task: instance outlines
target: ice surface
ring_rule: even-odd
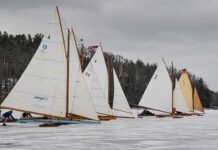
[[[28,124],[8,123],[8,127],[0,126],[0,149],[48,149],[69,149],[74,150],[81,149],[88,150],[86,149],[95,150],[117,150],[121,149],[126,150],[132,149],[135,150],[144,149],[149,150],[153,149],[178,150],[182,150],[186,149],[193,150],[205,149],[206,150],[218,149],[218,111],[211,110],[207,110],[205,116],[191,116],[178,119],[168,118],[163,118],[147,117],[140,119],[119,119],[101,123],[103,124],[91,125],[64,125],[59,127],[39,128],[37,124]]]

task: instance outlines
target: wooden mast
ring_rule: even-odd
[[[193,110],[193,114],[194,112],[194,84],[191,80],[190,78],[190,80],[192,87],[192,100]]]
[[[64,34],[62,26],[62,23],[59,11],[58,6],[56,6],[57,13],[58,15],[59,23],[61,31],[63,43],[64,48],[65,52],[66,60],[67,60],[67,64],[66,69],[67,69],[66,82],[66,115],[65,115],[67,119],[69,112],[69,63],[70,47],[70,37],[69,28],[68,30],[68,34],[67,49],[65,43]]]
[[[69,84],[70,70],[69,72],[70,66],[70,56],[69,58],[70,54],[70,31],[68,28],[68,34],[67,49],[67,53],[66,57],[67,61],[67,69],[66,67],[67,71],[67,74],[66,79],[67,77],[66,82],[66,119],[68,117],[69,111]]]
[[[192,92],[192,108],[194,113],[194,86],[189,74],[187,70],[186,71],[186,72],[188,76],[189,81],[190,81],[191,87],[192,89],[191,88]]]
[[[172,114],[173,116],[175,112],[174,103],[173,88],[174,90],[174,76],[173,65],[173,61],[172,63]]]
[[[78,45],[77,44],[76,38],[73,28],[71,28],[71,33],[72,31],[74,41],[77,51],[78,57],[80,58]],[[80,67],[82,68],[81,64]]]
[[[25,112],[35,114],[42,115],[50,117],[63,118],[65,118],[60,116],[47,114],[42,113],[38,113],[38,112],[31,111],[20,109],[9,107],[0,105],[0,108],[3,109],[10,109],[22,112]],[[60,27],[62,36],[64,49],[65,51],[65,55],[67,56],[66,48],[65,43],[64,35],[63,31],[62,24],[59,11],[58,6],[56,6],[57,13]],[[66,114],[68,114],[67,112]],[[68,109],[67,110],[68,112]]]
[[[65,49],[65,55],[67,55],[67,51],[65,43],[64,35],[62,25],[62,23],[59,11],[58,6],[56,6],[57,13],[58,15],[59,23],[61,30],[62,37],[63,41],[64,51]]]

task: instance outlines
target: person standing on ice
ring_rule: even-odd
[[[6,122],[10,119],[16,120],[15,119],[12,114],[14,112],[11,110],[6,112],[2,115],[3,125],[4,126],[6,126]]]

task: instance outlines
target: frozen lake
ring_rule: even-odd
[[[207,110],[205,116],[191,116],[179,119],[146,117],[142,119],[119,119],[102,123],[98,125],[68,125],[57,127],[43,128],[39,128],[37,124],[26,124],[8,123],[7,127],[0,126],[0,149],[53,149],[70,149],[74,150],[79,149],[108,150],[121,149],[126,150],[131,149],[135,150],[144,149],[148,150],[152,149],[181,150],[187,149],[196,150],[203,149],[207,150],[218,149],[218,111],[211,110]]]

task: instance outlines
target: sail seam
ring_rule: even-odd
[[[37,95],[41,95],[46,96],[51,98],[60,99],[66,99],[64,98],[54,96],[50,96],[41,94],[33,93],[25,91],[18,90],[14,90],[14,92],[23,93],[25,93],[31,95],[35,95],[33,96]]]
[[[30,74],[22,74],[25,76],[30,76],[40,78],[44,78],[45,79],[46,78],[47,79],[59,81],[63,81],[63,82],[67,80],[55,78],[51,78],[49,77],[36,75]]]
[[[48,59],[37,57],[34,58],[34,59],[46,61],[55,62],[65,62],[65,60],[60,60]]]

